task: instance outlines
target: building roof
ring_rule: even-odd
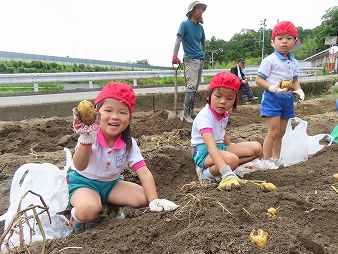
[[[337,56],[338,48],[338,46],[336,45],[334,46],[333,46],[316,54],[309,57],[303,60],[306,61],[310,61],[308,60],[312,61],[315,60],[328,56],[331,51],[331,54],[333,54]]]

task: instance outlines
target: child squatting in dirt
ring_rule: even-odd
[[[254,141],[232,144],[229,139],[225,131],[228,121],[230,109],[235,110],[237,106],[238,93],[240,86],[240,82],[237,76],[231,73],[225,72],[219,72],[212,79],[209,87],[206,93],[207,104],[197,115],[193,122],[191,137],[192,154],[196,167],[196,171],[201,184],[206,184],[220,182],[217,188],[230,190],[234,187],[238,187],[246,181],[241,181],[233,171],[240,165],[256,159],[262,155],[262,145],[258,142]]]
[[[134,208],[149,207],[151,211],[171,211],[177,209],[178,205],[168,200],[158,198],[155,182],[152,174],[146,164],[135,139],[131,137],[131,117],[136,100],[136,95],[129,85],[115,82],[111,82],[106,85],[96,97],[94,104],[98,113],[95,120],[91,125],[87,125],[82,122],[77,108],[73,109],[74,120],[73,125],[75,132],[79,134],[78,140],[73,158],[74,171],[67,174],[71,212],[70,225],[73,229],[73,234],[82,233],[85,229],[85,223],[94,220],[102,209],[102,205],[107,205],[108,213],[111,218],[124,219],[123,206],[130,206]],[[122,180],[121,175],[127,163],[137,173],[142,185]]]

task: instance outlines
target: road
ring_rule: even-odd
[[[27,95],[13,96],[6,96],[0,97],[0,107],[16,106],[23,105],[30,105],[48,103],[55,103],[69,101],[80,101],[84,99],[90,100],[94,100],[97,95],[100,92],[96,90],[96,91],[75,92],[70,92],[50,94]],[[135,95],[141,95],[157,93],[174,93],[174,86],[165,86],[163,87],[158,87],[144,88],[134,87]],[[322,80],[333,78],[338,78],[338,74],[333,74],[335,75],[318,76],[300,77],[300,82]],[[206,90],[209,84],[204,84],[200,86],[199,90]],[[183,91],[185,87],[179,86],[177,91]],[[250,86],[255,86],[254,80],[250,82]]]

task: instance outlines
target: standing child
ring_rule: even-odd
[[[156,188],[153,176],[147,167],[135,139],[131,137],[131,132],[130,122],[136,99],[136,95],[130,86],[126,84],[113,82],[107,84],[96,97],[94,104],[98,113],[95,122],[90,125],[84,124],[80,119],[77,109],[73,109],[74,115],[74,129],[79,135],[78,141],[73,158],[73,164],[76,169],[67,175],[69,188],[70,203],[72,207],[70,224],[75,234],[83,232],[85,228],[85,223],[94,220],[102,209],[102,205],[107,205],[109,215],[114,218],[123,219],[124,214],[120,206],[130,206],[136,208],[144,207],[149,205],[150,211],[168,211],[175,210],[178,206],[174,203],[165,199],[158,199]],[[134,183],[121,180],[121,174],[127,163],[136,172],[141,182],[142,186]]]
[[[229,115],[227,111],[236,109],[240,82],[237,76],[231,73],[225,72],[221,72],[213,76],[206,94],[208,104],[199,112],[193,122],[191,138],[192,154],[194,160],[196,164],[196,171],[201,184],[213,183],[222,180],[217,188],[231,190],[232,187],[239,187],[244,181],[240,180],[233,171],[240,165],[256,159],[262,155],[262,147],[260,143],[255,141],[251,142],[243,142],[235,144],[231,143],[225,131],[228,121]]]
[[[297,49],[301,44],[296,27],[290,21],[284,21],[275,25],[272,33],[271,44],[276,50],[261,62],[256,79],[256,84],[264,89],[260,108],[262,117],[265,117],[268,128],[268,133],[263,144],[263,158],[266,169],[276,169],[285,164],[280,157],[282,140],[285,133],[287,124],[289,119],[294,117],[294,94],[298,97],[299,101],[303,101],[305,96],[298,79],[299,71],[298,62],[290,52]],[[280,82],[284,80],[288,80],[292,83],[293,93],[285,88],[280,89]]]

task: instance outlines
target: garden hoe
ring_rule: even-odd
[[[170,119],[178,117],[183,121],[184,111],[182,110],[179,111],[177,107],[177,101],[178,93],[177,82],[178,70],[179,64],[173,64],[174,72],[174,110],[172,111],[168,111],[168,119]]]

